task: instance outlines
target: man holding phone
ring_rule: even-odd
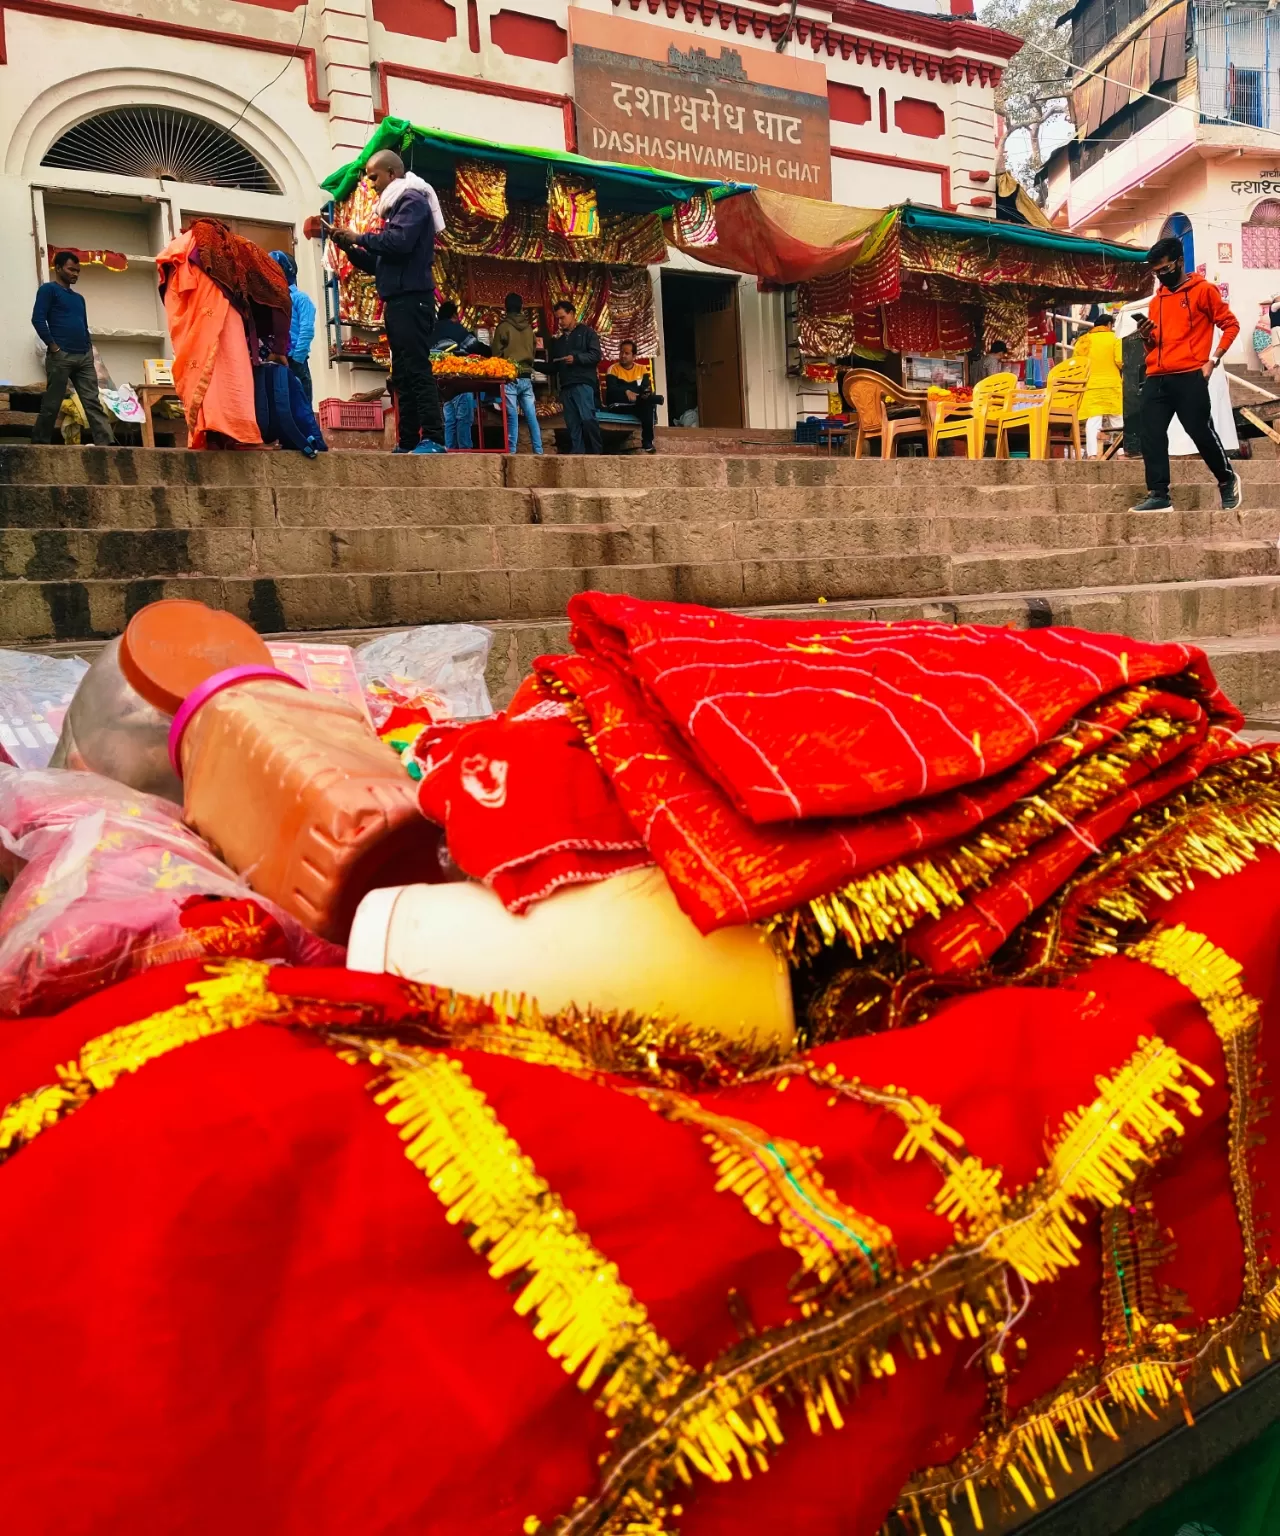
[[[1237,510],[1242,503],[1241,480],[1231,466],[1212,421],[1208,381],[1239,334],[1239,323],[1215,286],[1196,273],[1185,273],[1182,242],[1169,236],[1153,244],[1146,259],[1158,282],[1146,316],[1137,318],[1137,327],[1146,348],[1146,378],[1142,394],[1141,429],[1148,495],[1130,510],[1159,511],[1171,509],[1168,428],[1175,414],[1218,483],[1223,510]],[[1221,335],[1216,350],[1212,347],[1216,329]]]

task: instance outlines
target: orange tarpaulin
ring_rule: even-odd
[[[194,233],[186,230],[157,257],[169,332],[174,348],[173,374],[175,387],[183,404],[192,448],[205,448],[210,431],[239,443],[261,445],[262,439],[256,418],[253,374],[244,325],[224,291],[190,259],[195,243]]]
[[[715,204],[716,244],[708,246],[683,246],[674,220],[667,225],[667,242],[704,262],[757,276],[762,286],[779,286],[840,272],[867,258],[892,227],[896,214],[880,209],[854,208],[757,187],[751,192],[719,199]]]

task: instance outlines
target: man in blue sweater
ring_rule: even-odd
[[[38,288],[32,316],[33,327],[46,346],[46,370],[47,386],[32,433],[33,443],[52,443],[58,414],[69,384],[74,388],[85,411],[94,444],[112,446],[114,438],[110,422],[101,406],[84,298],[73,290],[80,274],[80,263],[74,252],[60,251],[53,257],[53,279]]]
[[[378,294],[384,299],[384,317],[392,364],[392,384],[396,394],[400,452],[444,453],[445,435],[440,400],[430,361],[430,343],[434,322],[434,241],[445,225],[434,190],[416,174],[406,171],[401,157],[386,149],[370,157],[364,173],[378,197],[377,210],[384,222],[380,232],[360,234],[343,227],[326,226],[330,237],[360,270],[374,274]]]

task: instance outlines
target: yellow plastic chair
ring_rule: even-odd
[[[1018,393],[1000,423],[997,439],[996,454],[998,458],[1009,458],[1008,437],[1011,431],[1025,429],[1029,432],[1029,456],[1033,459],[1046,459],[1055,429],[1064,434],[1077,459],[1083,458],[1079,417],[1079,409],[1089,372],[1087,359],[1072,359],[1056,364],[1050,372],[1044,390]]]
[[[936,407],[930,439],[930,457],[937,457],[939,443],[963,440],[970,460],[984,457],[987,435],[997,431],[1017,388],[1018,381],[1014,373],[999,373],[982,380],[974,387],[971,401],[941,401]]]

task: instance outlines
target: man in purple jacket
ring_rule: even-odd
[[[412,172],[406,173],[401,157],[385,149],[370,157],[365,174],[378,196],[377,211],[384,221],[381,231],[360,235],[347,228],[326,226],[330,237],[360,270],[374,274],[378,293],[384,300],[385,324],[392,357],[392,385],[396,393],[399,423],[398,452],[431,453],[444,452],[444,425],[438,391],[430,363],[430,339],[435,319],[433,266],[435,234],[445,226],[433,188]]]

